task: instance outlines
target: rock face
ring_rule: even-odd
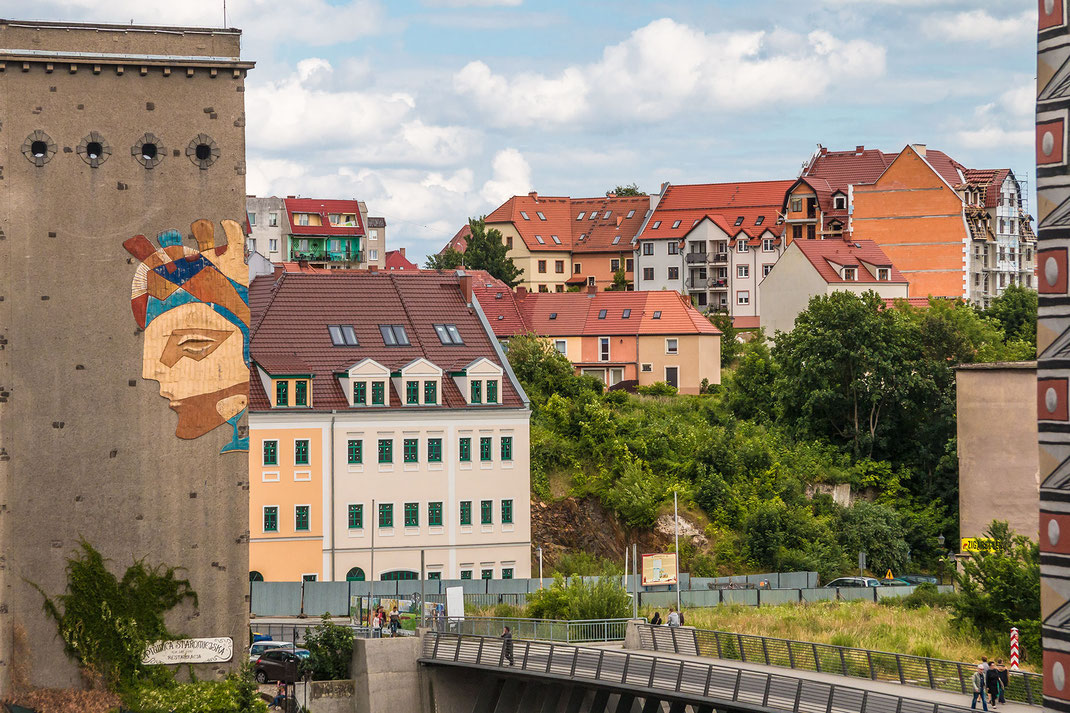
[[[626,547],[634,542],[638,544],[639,553],[664,552],[673,544],[672,516],[668,515],[668,530],[661,527],[662,517],[654,531],[635,532],[624,528],[613,514],[605,509],[596,498],[567,498],[562,500],[546,502],[534,498],[531,508],[533,553],[536,547],[543,546],[545,569],[565,552],[582,551],[617,562],[623,567]],[[699,535],[695,540],[696,545],[705,544],[705,539],[700,531],[681,517],[681,535],[685,534],[685,525],[690,528],[689,534]],[[537,576],[538,558],[533,554],[533,576]]]
[[[684,516],[682,514],[679,518],[679,533],[680,537],[691,537],[694,545],[699,548],[705,547],[708,543],[708,539],[698,527]],[[671,544],[674,540],[675,529],[674,524],[674,518],[672,514],[665,514],[659,517],[655,525],[655,529],[658,534],[667,538]]]

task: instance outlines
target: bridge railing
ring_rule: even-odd
[[[688,654],[833,674],[856,678],[895,682],[906,685],[966,694],[972,691],[971,679],[976,668],[975,664],[809,642],[686,627],[671,627],[637,624],[641,649]],[[1008,682],[1004,697],[1009,700],[1034,705],[1042,705],[1042,675],[1018,671],[1008,671]]]
[[[462,619],[441,618],[432,622],[431,628],[439,632],[496,637],[508,626],[514,639],[538,640],[571,643],[585,643],[615,641],[624,641],[629,619],[588,620],[558,620],[494,617],[466,617]]]
[[[700,698],[715,704],[733,702],[738,710],[766,711],[770,709],[800,713],[959,713],[969,710],[964,706],[949,705],[807,679],[722,666],[701,661],[659,657],[611,649],[578,646],[546,641],[516,641],[511,648],[500,638],[431,632],[423,638],[420,663],[470,666],[574,682],[591,681],[608,687],[633,691],[641,695],[690,701]]]

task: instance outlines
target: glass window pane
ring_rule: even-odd
[[[460,501],[460,525],[472,525],[472,508],[471,510],[472,502],[470,501]]]
[[[505,500],[501,500],[501,522],[504,524],[511,524],[513,521],[513,502],[511,499]]]
[[[430,502],[428,505],[428,522],[429,526],[442,526],[442,502]]]
[[[372,384],[372,405],[384,405],[385,401],[385,382],[379,381],[374,381]]]
[[[424,402],[427,404],[437,404],[437,381],[424,381]]]
[[[428,462],[442,462],[442,438],[428,438]]]
[[[393,527],[393,504],[379,504],[379,527]]]
[[[403,446],[403,452],[404,462],[409,463],[414,463],[418,461],[418,439],[404,439]]]
[[[471,438],[467,437],[462,437],[459,441],[459,459],[463,462],[469,462],[471,459]]]
[[[404,507],[405,523],[405,527],[415,527],[419,526],[419,508],[418,503],[406,503]]]
[[[392,463],[392,439],[380,439],[378,443],[378,463]]]
[[[348,525],[349,529],[363,529],[363,505],[359,504],[350,504],[348,508]]]
[[[498,401],[498,380],[488,380],[486,383],[486,402],[489,404],[496,404]]]
[[[419,403],[419,381],[406,381],[406,403],[411,405]]]
[[[275,440],[265,440],[263,443],[263,465],[278,465],[277,452],[277,448],[278,442]]]
[[[492,524],[492,500],[483,500],[481,503],[481,524]]]
[[[501,453],[501,460],[506,461],[512,461],[512,436],[501,436],[501,445],[500,449]]]
[[[363,405],[366,404],[367,392],[367,383],[363,381],[358,381],[353,384],[354,403]]]
[[[331,325],[328,327],[331,340],[333,345],[338,346],[344,345],[345,342],[343,337],[341,328],[339,326]]]
[[[295,465],[309,465],[309,440],[305,439],[295,441]]]
[[[362,464],[362,440],[354,439],[350,439],[348,442],[347,454],[348,456],[348,464]]]
[[[480,437],[480,455],[481,461],[492,461],[492,437]]]

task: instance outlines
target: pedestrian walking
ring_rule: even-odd
[[[505,626],[501,635],[503,642],[503,656],[504,660],[507,660],[510,667],[514,665],[513,650],[513,639],[510,628],[509,626]]]
[[[999,679],[998,696],[998,701],[1001,705],[1005,703],[1005,691],[1009,683],[1009,673],[1007,668],[1004,664],[1001,658],[997,660],[996,667]]]
[[[370,619],[370,624],[372,632],[372,638],[381,638],[381,621],[378,608],[377,608],[371,612]]]
[[[986,671],[983,663],[978,665],[971,679],[973,694],[970,708],[975,710],[978,699],[982,702],[982,706],[984,711],[988,710],[985,692],[985,675]]]
[[[398,630],[400,627],[400,614],[396,605],[394,605],[390,613],[390,629],[392,637],[396,637]]]
[[[675,607],[670,607],[670,609],[667,620],[668,627],[678,627],[682,624],[680,614],[676,611]]]
[[[993,709],[995,709],[999,694],[999,674],[995,665],[991,665],[985,673],[986,686],[989,697],[989,702]]]
[[[650,625],[656,626],[660,626],[663,622],[660,616],[660,612],[655,612],[651,620],[650,621]]]

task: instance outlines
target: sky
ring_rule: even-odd
[[[835,151],[862,145],[892,151],[914,142],[940,149],[970,168],[1009,167],[1032,185],[1036,2],[1017,0],[711,0],[597,2],[589,0],[228,0],[226,25],[243,29],[243,56],[258,63],[246,79],[248,194],[365,199],[371,214],[387,218],[388,248],[404,247],[415,262],[439,250],[469,217],[487,214],[513,194],[597,196],[622,183],[655,193],[662,182],[697,183],[795,178],[819,143]],[[223,0],[0,0],[0,18],[223,26]]]

